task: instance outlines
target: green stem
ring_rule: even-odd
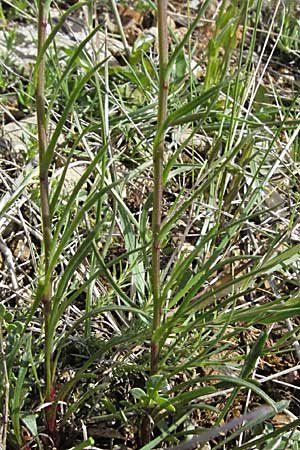
[[[2,365],[3,380],[3,384],[2,391],[3,389],[2,397],[3,395],[2,401],[3,405],[2,412],[0,431],[0,443],[2,446],[3,450],[6,450],[7,435],[8,431],[9,417],[9,405],[10,383],[9,376],[6,358],[6,353],[5,342],[3,334],[3,321],[0,317],[0,354]]]
[[[47,151],[48,146],[47,125],[45,106],[45,54],[40,61],[38,69],[36,96],[39,155],[39,165],[40,169],[39,176],[41,207],[41,215],[43,235],[44,253],[44,273],[48,272],[52,238],[51,229],[51,218],[49,196],[49,182],[48,167],[43,164]],[[45,339],[45,375],[46,383],[45,402],[52,402],[55,395],[53,367],[52,342],[52,338],[49,332],[49,323],[51,315],[51,306],[52,286],[50,280],[43,288],[41,299],[43,305],[44,317]],[[38,59],[46,40],[47,17],[48,15],[49,1],[40,0],[38,4]],[[46,414],[47,425],[50,432],[55,431],[55,412],[51,407]]]
[[[159,135],[159,144],[156,146],[156,138],[153,150],[154,187],[153,196],[152,234],[153,236],[152,261],[152,270],[153,308],[153,331],[151,347],[151,374],[157,372],[159,355],[159,345],[155,337],[155,332],[160,328],[162,320],[162,301],[161,297],[160,264],[161,257],[160,246],[160,240],[159,236],[161,225],[162,204],[163,190],[163,164],[165,132],[161,132],[164,123],[167,117],[167,105],[169,84],[167,72],[168,60],[168,38],[167,15],[167,0],[158,0],[158,23],[159,45],[159,99],[158,112],[157,135]]]
[[[112,11],[117,25],[124,48],[127,57],[131,56],[130,55],[130,51],[125,34],[123,28],[121,20],[118,9],[117,8],[116,2],[115,0],[111,0]]]

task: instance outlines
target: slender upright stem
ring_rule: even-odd
[[[38,129],[39,161],[40,172],[39,174],[40,188],[41,212],[43,236],[44,254],[44,273],[46,274],[49,268],[49,261],[52,238],[51,231],[51,220],[49,194],[49,187],[48,166],[44,164],[48,144],[47,129],[47,124],[45,108],[45,55],[41,61],[38,70],[36,94],[37,121]],[[50,402],[54,400],[55,394],[53,368],[52,341],[49,329],[49,324],[51,316],[51,303],[52,287],[50,282],[43,286],[42,296],[41,301],[43,305],[44,315],[45,341],[45,372],[46,386],[45,401]],[[40,55],[46,39],[47,20],[49,0],[47,7],[45,0],[38,1],[38,55]],[[48,431],[51,433],[55,431],[55,413],[51,408],[46,411]]]
[[[9,402],[10,384],[8,371],[6,359],[5,346],[3,332],[3,321],[0,317],[0,355],[2,364],[3,380],[3,407],[1,420],[0,433],[0,449],[6,450],[7,434],[8,430],[9,418]]]
[[[51,219],[49,203],[49,191],[48,168],[42,163],[46,154],[48,142],[47,141],[47,131],[45,107],[45,55],[41,61],[38,71],[37,87],[36,92],[37,121],[38,127],[39,154],[40,168],[40,172],[39,176],[40,182],[41,207],[43,231],[43,237],[45,257],[45,270],[48,271],[51,243],[52,239],[51,230]],[[39,55],[46,39],[47,17],[45,13],[44,2],[40,0],[39,5],[38,32],[38,53]]]
[[[119,12],[115,0],[111,0],[112,11],[117,25],[118,30],[120,34],[121,39],[123,44],[126,55],[128,58],[130,55],[130,51],[125,34],[123,28]]]
[[[158,145],[156,138],[153,151],[154,188],[153,197],[152,231],[153,237],[152,260],[152,282],[154,309],[153,324],[153,334],[151,346],[151,373],[157,372],[159,353],[159,345],[155,338],[155,331],[161,326],[162,318],[162,307],[160,275],[160,264],[161,256],[159,235],[161,226],[163,187],[162,174],[163,176],[163,163],[165,140],[165,135],[162,131],[162,126],[167,117],[167,107],[168,91],[169,85],[167,72],[168,58],[168,38],[167,15],[167,0],[158,0],[158,24],[159,46],[159,98],[158,115],[157,132],[160,136]]]

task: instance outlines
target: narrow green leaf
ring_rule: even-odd
[[[57,141],[62,132],[63,127],[67,119],[68,115],[71,110],[81,91],[86,84],[98,69],[106,62],[108,58],[98,63],[83,76],[78,80],[76,86],[70,95],[70,97],[63,111],[57,124],[53,134],[48,145],[47,152],[40,165],[40,170],[44,172],[48,170],[53,157],[54,152]]]
[[[58,22],[52,30],[48,37],[47,38],[37,58],[33,74],[33,78],[35,81],[38,71],[39,65],[40,65],[45,53],[51,44],[54,39],[56,35],[61,29],[65,21],[68,17],[68,16],[81,7],[87,4],[87,1],[80,1],[69,7],[63,14],[60,18]],[[46,17],[47,19],[48,13],[47,8],[45,5],[45,9]],[[51,0],[47,2],[50,6]]]
[[[100,24],[92,30],[89,34],[84,40],[80,42],[78,46],[74,48],[73,52],[70,57],[68,61],[67,65],[61,77],[57,82],[55,85],[55,90],[53,93],[49,103],[48,110],[48,111],[52,111],[53,105],[57,98],[59,90],[62,85],[63,82],[70,72],[80,54],[83,50],[86,45],[93,37],[103,26],[104,25]],[[82,2],[83,4],[88,2]]]
[[[181,41],[177,46],[171,55],[170,54],[168,65],[166,71],[167,69],[166,79],[171,73],[174,65],[178,57],[178,56],[188,41],[193,32],[197,26],[199,21],[205,12],[210,2],[210,0],[206,0],[201,6],[199,10],[197,15],[192,23],[190,24],[188,29],[185,35]]]
[[[266,331],[262,331],[259,336],[258,338],[253,345],[249,353],[246,358],[245,363],[241,371],[240,378],[246,379],[250,376],[252,372],[255,367],[257,360],[261,355],[268,337],[268,333]]]
[[[241,388],[246,388],[251,390],[254,392],[270,405],[274,410],[277,413],[276,404],[260,387],[259,387],[254,383],[248,380],[242,379],[238,377],[234,377],[222,375],[215,375],[217,376],[212,375],[214,376],[203,377],[203,380],[211,381],[214,380],[218,380],[223,381],[234,386],[237,386]]]
[[[26,375],[30,361],[30,353],[31,339],[31,335],[27,335],[25,338],[25,350],[20,359],[20,363],[19,368],[18,375],[15,387],[13,394],[12,402],[11,417],[13,429],[17,440],[19,445],[23,445],[23,441],[21,431],[21,426],[20,422],[21,418],[21,409],[25,393],[24,388],[24,384]]]
[[[93,445],[94,445],[94,441],[95,442],[93,438],[89,437],[88,439],[83,442],[79,444],[75,447],[73,447],[70,449],[68,450],[83,450],[88,448]]]

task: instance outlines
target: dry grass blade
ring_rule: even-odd
[[[178,445],[173,447],[170,447],[166,450],[191,450],[196,448],[199,444],[203,444],[219,436],[227,433],[231,431],[236,428],[246,424],[246,426],[252,426],[254,425],[248,422],[254,422],[256,423],[268,419],[275,414],[274,410],[268,406],[261,406],[248,413],[242,415],[233,419],[227,423],[218,427],[215,427],[210,430],[201,433],[197,436],[192,438],[187,442]]]

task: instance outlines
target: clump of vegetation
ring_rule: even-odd
[[[288,448],[298,448],[299,407],[296,395],[299,365],[299,186],[299,108],[298,85],[292,69],[283,72],[279,62],[288,55],[297,55],[296,11],[289,5],[259,1],[218,1],[212,11],[210,0],[204,0],[195,11],[190,3],[181,7],[180,15],[165,1],[134,3],[125,11],[113,2],[100,6],[96,1],[64,2],[37,0],[34,22],[32,7],[24,0],[12,4],[5,1],[1,8],[2,34],[6,43],[1,71],[10,77],[0,76],[3,120],[0,216],[1,285],[0,324],[1,379],[0,416],[0,447],[4,449],[141,449],[192,449],[205,444],[212,448]],[[25,69],[18,66],[18,32],[9,30],[13,19],[24,29],[36,24],[36,58]],[[157,22],[146,27],[145,3]],[[23,111],[21,116],[11,111],[10,102]],[[265,24],[266,11],[273,13]]]

